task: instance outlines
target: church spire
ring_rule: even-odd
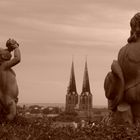
[[[90,90],[89,78],[88,74],[87,61],[86,59],[85,66],[84,74],[83,83],[82,92],[87,92],[91,93]]]
[[[74,71],[74,64],[72,59],[71,73],[70,76],[70,80],[68,88],[68,92],[73,92],[77,93],[76,86],[75,76]]]

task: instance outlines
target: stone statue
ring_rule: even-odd
[[[9,39],[6,43],[6,45],[7,49],[0,49],[0,109],[5,111],[6,119],[11,120],[13,120],[16,115],[16,104],[18,101],[18,88],[16,79],[16,75],[14,71],[13,72],[12,67],[16,65],[20,62],[21,58],[19,47],[19,44],[13,39]],[[13,51],[14,54],[13,59],[11,53]]]
[[[134,15],[130,22],[131,29],[130,36],[128,39],[128,43],[125,46],[120,49],[118,56],[118,60],[114,60],[111,66],[111,72],[108,73],[105,79],[104,85],[105,93],[106,96],[108,100],[108,109],[112,111],[113,116],[117,116],[116,119],[120,118],[124,121],[128,122],[130,124],[134,124],[140,122],[140,13],[138,13]]]

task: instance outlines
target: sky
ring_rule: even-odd
[[[86,57],[87,57],[87,61],[91,91],[93,95],[93,105],[107,105],[107,100],[106,100],[103,86],[105,77],[110,70],[111,63],[115,58],[116,60],[119,49],[126,44],[130,31],[130,26],[129,24],[130,20],[139,9],[140,1],[138,0],[133,1],[127,0],[118,0],[114,1],[110,0],[13,0],[15,1],[7,0],[0,0],[0,47],[5,47],[6,39],[13,38],[19,42],[22,58],[21,63],[12,68],[15,70],[19,88],[19,103],[65,103],[65,98],[70,78],[70,74],[72,59],[72,57],[74,61],[75,75],[78,94],[81,94],[82,88],[84,69]]]

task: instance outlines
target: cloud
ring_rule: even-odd
[[[93,90],[94,98],[100,102],[100,103],[105,102],[103,87],[103,81],[106,74],[110,69],[110,65],[113,59],[116,59],[118,51],[126,42],[129,35],[129,22],[131,18],[139,8],[140,1],[138,0],[133,1],[121,0],[114,1],[110,0],[41,0],[1,0],[0,5],[1,39],[1,46],[5,46],[5,42],[9,37],[13,37],[19,41],[22,54],[22,60],[20,65],[15,68],[22,95],[21,100],[24,101],[34,101],[37,99],[31,99],[34,97],[41,101],[46,97],[46,101],[49,101],[48,96],[52,95],[50,98],[50,102],[55,100],[65,102],[64,97],[65,99],[66,90],[69,79],[69,77],[72,55],[75,55],[75,70],[77,82],[77,86],[80,94],[82,82],[85,57],[88,54],[88,63],[91,87],[91,90]],[[42,97],[35,96],[40,94],[41,93]],[[58,100],[53,98],[58,97]]]

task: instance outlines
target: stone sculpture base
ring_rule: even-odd
[[[122,103],[118,105],[117,110],[118,111],[112,112],[114,111],[109,111],[109,113],[103,120],[103,122],[107,124],[107,125],[118,124],[124,124],[128,123],[130,125],[139,125],[140,127],[140,103],[137,103],[129,105],[130,104],[124,103]]]

